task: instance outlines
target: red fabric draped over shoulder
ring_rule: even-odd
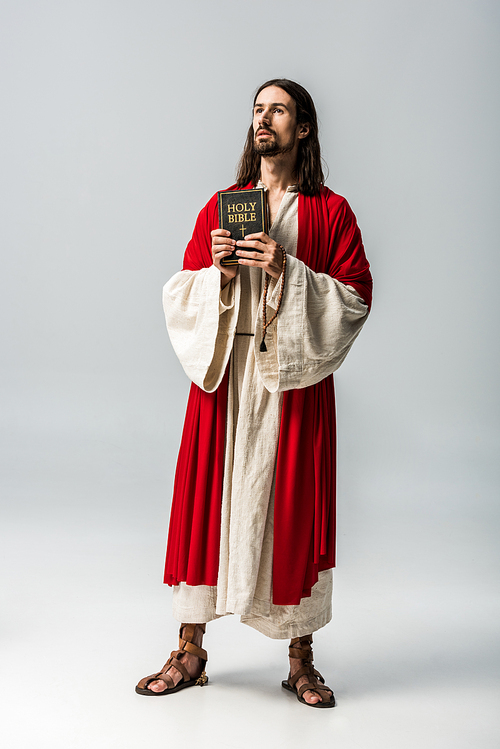
[[[333,377],[330,376],[312,387],[284,392],[276,468],[273,567],[273,603],[280,605],[298,604],[303,597],[309,596],[320,571],[335,566],[335,467],[336,441]],[[173,585],[183,580],[190,585],[217,585],[220,536],[220,514],[224,457],[227,381],[227,374],[216,392],[207,394],[192,384],[175,478],[164,582]],[[367,303],[371,305],[371,278],[355,218],[346,200],[325,187],[319,195],[311,197],[299,195],[299,229],[297,257],[317,272],[326,273],[355,288]],[[195,270],[212,265],[210,231],[218,226],[217,195],[214,195],[199,215],[192,238],[186,250],[183,269]]]

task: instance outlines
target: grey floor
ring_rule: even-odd
[[[500,739],[497,632],[500,615],[494,576],[483,574],[490,562],[483,535],[466,520],[413,519],[407,515],[392,520],[378,541],[373,543],[374,517],[366,507],[357,518],[342,508],[349,498],[346,489],[340,511],[339,551],[343,562],[335,573],[334,622],[316,634],[316,664],[336,691],[338,708],[322,712],[302,706],[279,686],[287,671],[286,642],[268,640],[231,617],[210,624],[205,640],[209,655],[209,685],[165,698],[147,699],[133,693],[138,679],[160,667],[176,643],[177,627],[170,614],[170,590],[161,584],[167,513],[163,475],[150,475],[145,486],[143,466],[126,466],[126,455],[111,461],[114,446],[104,442],[57,445],[23,440],[22,473],[18,445],[10,444],[12,471],[7,481],[9,508],[1,539],[5,585],[1,631],[2,653],[2,733],[10,749],[40,749],[157,746],[279,747],[331,743],[338,749],[451,748],[498,749]],[[151,468],[160,457],[143,445]]]

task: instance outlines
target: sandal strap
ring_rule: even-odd
[[[175,683],[169,673],[163,673],[159,672],[161,673],[157,674],[155,679],[150,679],[148,683],[148,684],[152,682],[152,681],[159,680],[163,682],[166,686],[167,690],[175,687]]]
[[[288,682],[293,689],[297,681],[303,676],[312,676],[311,670],[308,665],[304,665],[299,669],[295,672],[293,676],[289,676]]]
[[[289,647],[289,657],[313,662],[313,653],[311,645],[313,640],[311,635],[306,635],[300,637],[292,638]]]
[[[319,687],[311,682],[305,684],[298,688],[297,693],[299,697],[303,696],[304,692],[310,690],[318,693],[321,698],[324,702],[322,692],[329,698],[325,701],[331,701],[332,691],[325,687]]]
[[[169,683],[165,680],[169,678],[172,687],[175,685],[171,677],[168,673],[168,670],[173,666],[180,672],[184,681],[188,681],[193,678],[182,663],[177,657],[182,651],[178,650],[176,651],[172,651],[171,655],[160,671],[141,680],[139,687],[143,682],[147,682],[146,686],[153,681],[158,680],[164,681],[167,685]]]
[[[305,675],[309,676],[313,676],[320,680],[322,684],[325,684],[325,680],[321,673],[312,667],[311,668],[312,664],[306,664],[296,671],[293,676],[289,676],[288,681],[290,686],[294,687],[296,682],[300,677]]]
[[[313,668],[313,672],[316,677],[324,684],[325,684],[325,680],[323,676],[322,676],[320,672]]]
[[[154,674],[147,676],[140,680],[137,686],[142,689],[146,689],[152,681],[160,680],[164,682],[167,686],[167,688],[171,688],[175,685],[171,677],[167,672],[170,666],[171,657],[167,662],[160,671]],[[169,682],[166,682],[168,678]]]
[[[177,659],[176,655],[182,651],[177,651],[176,653],[172,653],[172,655],[169,661],[169,668],[172,667],[176,668],[182,675],[184,681],[190,681],[193,677],[189,673],[183,663]]]
[[[191,623],[181,625],[179,632],[179,651],[184,651],[196,656],[206,663],[208,660],[208,655],[206,650],[194,644],[193,639],[196,627],[200,626],[205,633],[205,626]]]
[[[206,631],[206,624],[182,623],[179,629],[179,637],[191,642],[193,641],[194,635],[197,627],[199,627],[202,631],[204,635]]]
[[[297,648],[289,646],[289,657],[294,658],[300,659],[308,661],[312,661],[313,657],[312,649],[306,650]]]
[[[138,683],[138,688],[142,689],[146,689],[149,684],[157,678],[157,674],[153,674],[142,678]]]
[[[208,655],[206,650],[197,646],[192,642],[181,639],[179,641],[179,650],[187,652],[199,657],[204,661],[208,661]]]

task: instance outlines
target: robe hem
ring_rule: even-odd
[[[327,625],[332,620],[332,604],[315,617],[301,623],[291,622],[284,623],[280,625],[274,624],[267,617],[248,614],[240,616],[240,622],[252,628],[271,639],[289,639],[313,633]],[[211,613],[204,616],[202,611],[198,610],[195,617],[190,609],[173,605],[173,618],[180,623],[206,623],[232,614],[228,613],[223,615]]]
[[[264,635],[272,639],[289,639],[312,633],[325,626],[332,620],[332,604],[328,608],[316,616],[304,622],[287,622],[280,625],[272,623],[269,618],[249,615],[242,615],[240,618],[241,623],[245,624],[255,629]]]

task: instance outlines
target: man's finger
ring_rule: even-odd
[[[234,245],[236,241],[228,237],[216,236],[215,235],[212,239],[212,243],[215,244],[229,244]]]
[[[263,257],[263,253],[259,251],[253,251],[237,250],[236,254],[244,259],[255,259],[262,263]]]
[[[258,240],[254,241],[240,240],[236,243],[237,247],[242,249],[245,248],[252,248],[256,249],[261,252],[265,251],[261,247],[263,243]]]
[[[263,243],[265,244],[270,241],[271,241],[269,236],[263,232],[259,232],[259,233],[250,234],[245,236],[244,239],[245,241],[250,240],[259,240]]]
[[[211,231],[211,236],[214,237],[219,236],[230,237],[231,233],[229,231],[222,229],[216,229]]]

